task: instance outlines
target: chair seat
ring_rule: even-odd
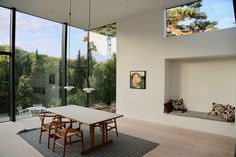
[[[68,130],[67,135],[67,137],[74,136],[72,135],[77,135],[81,133],[81,130],[78,128],[68,128],[70,129],[66,128],[62,128],[64,129],[60,129],[59,128],[58,133],[56,133],[58,136],[63,137],[66,135],[66,131]]]

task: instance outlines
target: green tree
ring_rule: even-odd
[[[17,89],[17,98],[16,105],[19,106],[19,105],[23,107],[24,108],[25,108],[32,104],[32,84],[31,79],[30,77],[26,75],[21,75],[19,79],[19,83]]]
[[[0,97],[0,102],[1,106],[0,111],[0,116],[3,113],[8,113],[9,111],[9,83],[10,85],[9,76],[10,69],[9,66],[9,57],[7,56],[0,56],[0,94],[1,92]]]
[[[31,71],[34,75],[38,70],[38,51],[36,48],[36,51],[34,55],[33,54],[31,59],[32,61],[31,70]]]
[[[96,90],[96,99],[100,99],[100,100],[108,105],[112,103],[110,102],[116,99],[116,54],[113,54],[112,58],[111,59],[107,59],[106,61],[102,63],[98,63],[94,66],[94,70],[93,77],[92,81],[91,81]]]
[[[209,30],[217,29],[217,27],[215,27],[217,24],[217,22],[213,21],[209,21],[208,22],[206,13],[202,12],[200,12],[200,9],[203,4],[202,5],[202,1],[198,1],[198,2],[191,3],[180,7],[169,9],[167,11],[167,24],[168,26],[167,31],[167,35],[169,36],[182,35],[187,34],[191,34],[195,32],[203,32]]]
[[[72,84],[76,86],[79,89],[83,89],[83,86],[86,79],[86,71],[87,65],[86,61],[87,62],[85,57],[80,55],[82,54],[81,53],[79,49],[78,53],[77,58],[74,62],[73,67],[74,71],[74,75],[72,76],[73,80],[73,83]]]
[[[10,52],[10,46],[8,45],[0,45],[0,51],[6,52]]]

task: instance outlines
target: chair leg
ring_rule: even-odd
[[[103,130],[101,129],[103,129],[101,124],[100,126],[99,124],[99,127],[102,134]]]
[[[82,153],[84,150],[84,138],[82,130],[81,132],[81,136],[82,148]]]
[[[65,136],[64,138],[63,151],[63,157],[65,157],[65,154],[67,142],[67,138]]]
[[[29,117],[32,118],[33,117],[31,111],[29,111]]]
[[[50,139],[51,129],[49,129],[48,132],[48,148],[50,148]]]
[[[39,143],[41,143],[42,133],[42,129],[41,127],[40,132]]]
[[[56,139],[57,138],[55,134],[54,135],[53,147],[53,151],[54,153]]]
[[[117,126],[116,119],[114,119],[115,127],[117,138],[118,136],[118,131]]]

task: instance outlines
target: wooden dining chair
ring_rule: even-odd
[[[49,112],[48,112],[43,111],[38,114],[38,115],[40,119],[41,123],[40,132],[39,143],[41,143],[42,137],[42,133],[44,132],[48,132],[48,148],[50,148],[50,142],[51,130],[55,129],[55,123],[54,125],[53,120],[57,119],[55,118],[60,118],[58,119],[62,118],[60,117],[55,114],[53,114]],[[46,118],[52,118],[49,122],[45,122]]]
[[[107,131],[109,131],[113,129],[115,129],[117,137],[118,135],[118,131],[117,126],[116,119],[111,119],[113,120],[106,121],[107,127]]]
[[[113,120],[109,120],[105,122],[107,126],[107,131],[111,131],[109,130],[115,129],[117,137],[118,135],[118,131],[117,126],[116,119],[111,119]],[[102,125],[103,124],[99,123],[94,126],[96,127],[100,127],[101,133],[102,131]],[[99,107],[102,105],[97,106],[99,105],[97,105],[96,104],[95,109],[100,110],[103,108]],[[111,109],[110,112],[115,113],[116,110],[115,109]]]
[[[109,130],[115,129],[117,137],[118,135],[118,131],[117,126],[116,119],[111,119],[113,120],[109,120],[104,122],[107,126],[106,132],[107,131],[111,131]],[[100,127],[101,133],[102,131],[102,124],[101,123],[97,123],[99,124],[95,125],[96,128],[97,126]]]
[[[66,145],[75,143],[80,142],[82,142],[82,153],[84,150],[84,141],[83,132],[80,127],[79,125],[79,128],[74,128],[73,129],[72,124],[76,122],[76,121],[69,120],[65,121],[61,120],[62,121],[57,120],[53,121],[55,125],[54,141],[53,144],[53,151],[54,153],[55,145],[56,144],[63,148],[63,157],[65,157]],[[72,141],[72,136],[77,136],[80,138],[77,140]],[[56,141],[59,139],[63,139],[63,144],[61,144]],[[61,127],[62,125],[67,127],[63,128]],[[69,127],[68,125],[69,123]],[[68,139],[69,137],[69,141]]]

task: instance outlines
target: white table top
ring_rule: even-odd
[[[38,111],[45,109],[45,107],[39,106],[38,107],[36,106],[34,107],[29,107],[26,109],[31,110],[40,110]]]
[[[43,109],[46,111],[48,111],[65,117],[71,119],[75,120],[81,123],[89,125],[94,124],[112,119],[116,118],[123,117],[123,115],[114,113],[107,112],[99,110],[92,109],[90,108],[73,105],[68,105],[70,106],[63,106],[59,107],[49,108]]]

